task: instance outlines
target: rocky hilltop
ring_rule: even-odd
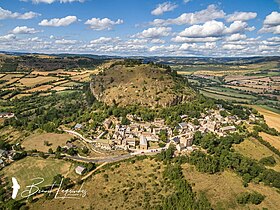
[[[116,64],[104,70],[98,74],[93,76],[91,82],[91,89],[94,96],[99,100],[109,105],[113,105],[115,104],[119,106],[136,105],[146,106],[154,108],[157,107],[163,107],[175,105],[182,102],[191,100],[196,96],[195,91],[188,86],[186,80],[170,70],[170,68],[165,68],[152,64],[142,64],[134,65]]]

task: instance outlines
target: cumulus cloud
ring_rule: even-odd
[[[242,34],[238,33],[236,34],[232,34],[232,35],[228,37],[227,36],[225,40],[228,41],[236,41],[243,40],[247,38],[245,34]]]
[[[245,31],[246,30],[251,30],[254,28],[248,27],[248,24],[244,22],[238,21],[233,22],[229,27],[226,27],[223,22],[212,20],[213,21],[208,21],[202,25],[194,25],[187,28],[179,34],[180,36],[194,38],[214,37],[218,37],[223,36],[227,34],[240,33]]]
[[[83,2],[86,0],[21,0],[19,1],[29,2],[27,1],[32,1],[32,3],[37,4],[42,3],[51,4],[55,2],[66,3],[79,2]]]
[[[49,20],[45,19],[40,22],[39,25],[42,26],[49,26],[54,27],[67,26],[71,24],[76,22],[78,20],[76,16],[67,16],[65,17],[60,19],[58,18],[51,19]]]
[[[268,38],[267,40],[273,42],[280,42],[280,37],[270,37],[272,38]]]
[[[179,43],[192,43],[207,42],[213,42],[217,41],[221,39],[220,37],[213,37],[193,38],[178,36],[171,38],[171,41]]]
[[[228,50],[240,50],[245,49],[245,46],[243,45],[230,44],[226,44],[222,46],[223,49]]]
[[[279,25],[280,25],[280,13],[275,11],[273,12],[267,16],[266,17],[263,24],[266,25],[274,26]]]
[[[266,17],[263,23],[263,27],[258,31],[261,33],[267,33],[280,34],[280,13],[275,11],[272,12],[272,13],[267,16]]]
[[[2,42],[14,40],[16,39],[16,36],[13,34],[9,34],[1,36],[0,37],[0,41],[4,41]]]
[[[164,44],[165,42],[165,40],[159,39],[152,39],[151,42],[153,44]]]
[[[213,5],[210,5],[206,8],[208,9],[203,10],[193,13],[184,13],[178,17],[173,19],[156,19],[152,22],[150,23],[151,25],[162,26],[172,25],[172,24],[176,25],[195,24],[199,23],[203,23],[207,21],[223,18],[225,17],[225,13],[221,10],[219,10],[217,6]]]
[[[152,27],[154,28],[149,28],[137,34],[132,36],[132,37],[141,38],[157,38],[167,36],[169,36],[172,30],[170,27]]]
[[[8,10],[6,10],[1,7],[0,8],[0,19],[30,19],[34,18],[38,16],[40,16],[40,14],[38,13],[32,12],[32,11],[24,13],[12,12]]]
[[[78,43],[78,41],[76,40],[72,40],[63,39],[59,40],[55,40],[56,45],[57,44],[68,45],[72,45]]]
[[[257,17],[257,13],[253,12],[234,12],[234,13],[227,16],[226,19],[227,22],[242,21],[247,21],[251,19],[253,19]]]
[[[40,32],[38,31],[33,28],[29,28],[26,26],[18,26],[12,30],[11,33],[16,34],[32,34]]]
[[[110,37],[100,37],[100,38],[90,41],[90,44],[102,44],[111,43],[115,43],[120,41],[120,38],[118,37],[114,38]]]
[[[179,48],[179,46],[177,45],[172,45],[164,46],[166,45],[162,45],[158,46],[153,46],[149,48],[149,51],[152,52],[158,51],[163,52],[168,52],[170,53],[178,50]]]
[[[88,20],[84,23],[87,25],[89,25],[90,28],[94,30],[110,30],[112,29],[114,25],[118,25],[123,23],[124,21],[120,19],[119,19],[116,21],[111,20],[108,18],[102,18],[104,19],[97,18],[93,18]]]
[[[176,8],[179,7],[175,4],[170,2],[164,2],[164,3],[157,5],[157,7],[150,13],[153,15],[161,15],[166,12],[172,11]]]

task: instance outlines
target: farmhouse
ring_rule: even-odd
[[[76,173],[80,175],[81,175],[85,172],[86,168],[82,166],[77,166],[75,170]]]
[[[185,122],[181,122],[183,123],[179,123],[179,124],[180,129],[184,130],[182,129],[187,129],[188,128],[188,124]]]
[[[74,128],[76,130],[82,129],[83,125],[78,123],[77,123]]]

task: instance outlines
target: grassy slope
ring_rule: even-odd
[[[193,184],[193,188],[195,192],[204,192],[214,208],[215,209],[258,209],[267,208],[273,210],[278,210],[280,204],[279,193],[274,189],[267,186],[263,186],[262,184],[249,184],[248,188],[243,187],[242,183],[242,179],[234,173],[230,171],[226,171],[221,173],[212,175],[196,171],[194,167],[186,163],[183,167],[183,172],[186,178],[189,182]],[[251,192],[256,191],[266,196],[265,200],[259,205],[241,205],[236,202],[237,195],[247,191]]]
[[[276,165],[273,167],[269,167],[267,168],[271,168],[277,171],[280,171],[280,158],[274,153],[265,146],[263,145],[257,140],[253,138],[249,138],[251,139],[247,139],[240,144],[234,145],[234,148],[235,150],[243,155],[256,160],[258,161],[263,158],[265,157],[272,156],[274,157],[276,161]]]
[[[88,209],[92,207],[96,209],[142,209],[146,202],[148,202],[152,205],[161,202],[160,195],[165,196],[173,191],[166,184],[163,188],[163,180],[162,175],[163,167],[161,163],[157,163],[151,160],[147,159],[142,161],[138,161],[134,164],[126,162],[120,163],[119,167],[113,166],[100,173],[95,175],[84,183],[83,189],[87,190],[87,195],[85,198],[81,198],[79,201],[71,199],[66,200],[55,199],[50,201],[42,199],[31,205],[31,209],[51,209],[55,210],[68,209]],[[108,181],[103,175],[108,174]],[[80,188],[80,185],[75,188]]]

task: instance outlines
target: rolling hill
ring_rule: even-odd
[[[195,91],[189,87],[186,80],[170,70],[171,69],[162,68],[156,65],[149,64],[127,65],[119,64],[121,65],[113,65],[109,68],[92,77],[91,84],[91,90],[96,99],[110,105],[115,104],[119,106],[136,105],[146,106],[154,108],[157,107],[163,107],[175,105],[179,103],[193,99],[196,95]]]

